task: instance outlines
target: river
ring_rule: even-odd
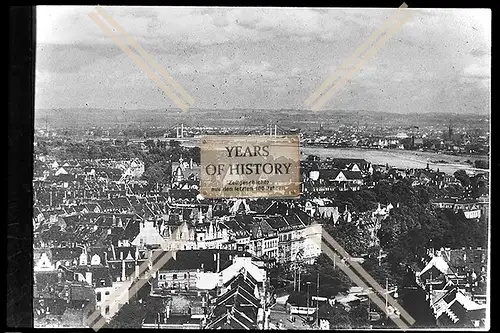
[[[353,148],[335,148],[313,147],[301,147],[301,158],[304,159],[309,155],[316,155],[323,159],[327,157],[336,158],[351,158],[364,159],[373,164],[378,164],[385,165],[386,163],[393,167],[400,168],[426,168],[428,162],[430,168],[434,170],[438,169],[443,172],[451,174],[460,169],[479,172],[490,172],[486,169],[478,169],[465,162],[468,160],[487,159],[483,156],[470,157],[472,156],[458,156],[429,152],[415,151],[395,149],[375,149]],[[183,146],[192,147],[199,145],[199,138],[185,138],[179,140]],[[439,163],[436,161],[444,161],[447,163]]]
[[[425,168],[428,162],[430,168],[435,170],[438,169],[443,172],[451,174],[460,169],[463,169],[472,171],[489,172],[488,170],[473,168],[464,161],[469,160],[480,159],[480,157],[455,156],[435,153],[393,149],[385,149],[381,150],[373,149],[349,148],[333,148],[311,147],[302,147],[301,150],[303,159],[312,154],[324,158],[328,157],[337,158],[355,158],[364,159],[373,164],[380,164],[385,165],[386,163],[397,168]],[[434,162],[443,160],[448,163],[440,163]]]

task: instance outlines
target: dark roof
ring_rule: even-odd
[[[347,179],[356,180],[363,179],[361,172],[357,171],[351,171],[343,170],[342,172],[345,176]]]
[[[217,268],[217,263],[213,256],[219,253],[220,255],[220,271],[221,271],[230,266],[233,262],[229,259],[231,255],[233,258],[237,255],[242,253],[232,250],[222,250],[206,249],[204,250],[192,250],[176,251],[176,259],[170,258],[162,267],[159,271],[173,271],[192,270],[201,269],[201,265],[203,264],[203,270],[208,271],[215,272]]]
[[[239,286],[240,286],[244,289],[249,293],[252,294],[254,293],[254,289],[257,284],[257,282],[250,273],[245,275],[243,272],[240,272],[225,283],[224,286],[233,289]]]
[[[90,301],[94,300],[95,298],[94,290],[89,286],[81,284],[82,285],[71,285],[71,300]]]
[[[253,329],[257,328],[257,309],[253,307],[246,307],[235,304],[228,307],[224,306],[220,306],[214,309],[212,313],[212,317],[209,321],[207,328],[213,329],[216,328],[239,329]]]
[[[52,261],[55,262],[62,260],[69,260],[78,259],[80,255],[81,255],[83,251],[81,248],[75,247],[73,248],[53,248],[51,249],[52,255]]]
[[[451,267],[456,268],[462,268],[468,270],[480,271],[482,265],[486,265],[487,255],[487,251],[484,249],[469,249],[465,248],[463,249],[454,249],[446,252],[444,257]]]
[[[270,227],[276,230],[279,229],[284,228],[289,226],[289,225],[285,219],[281,216],[266,216],[264,219]]]
[[[338,169],[321,169],[323,170],[319,170],[319,172],[320,178],[330,180],[334,180],[339,174],[342,170]]]
[[[249,305],[259,308],[260,306],[260,302],[254,295],[238,284],[234,286],[236,287],[231,289],[224,294],[218,297],[216,302],[216,306],[223,305],[236,305],[240,306]]]

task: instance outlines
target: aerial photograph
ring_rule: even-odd
[[[63,6],[37,6],[33,175],[33,315],[35,328],[150,329],[330,330],[339,329],[465,329],[483,331],[490,329],[490,233],[491,9],[413,9],[404,3],[398,8]]]

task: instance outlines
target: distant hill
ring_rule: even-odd
[[[489,115],[438,113],[403,114],[386,112],[361,110],[357,111],[340,110],[324,111],[290,110],[278,110],[244,109],[224,110],[192,109],[186,112],[174,109],[168,110],[157,110],[83,109],[40,109],[35,111],[35,128],[43,128],[46,124],[51,128],[80,127],[92,127],[96,126],[111,127],[117,125],[126,126],[131,125],[169,127],[182,122],[187,126],[230,127],[253,126],[263,126],[270,123],[277,123],[281,126],[293,128],[318,128],[322,122],[325,128],[335,128],[341,125],[378,126],[386,125],[393,126],[417,126],[421,127],[430,125],[447,126],[450,121],[456,126],[465,127],[488,127]]]

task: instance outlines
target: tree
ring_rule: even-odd
[[[310,281],[312,290],[316,291],[317,275],[319,271],[320,279],[319,295],[323,297],[335,297],[340,292],[346,292],[352,284],[352,281],[338,267],[334,268],[333,261],[325,253],[321,253],[319,257],[316,259],[315,266],[316,271],[309,274],[305,275],[303,281]]]
[[[339,218],[336,225],[331,224],[327,224],[323,225],[324,230],[330,234],[351,256],[355,256],[367,253],[369,242],[370,244],[370,236],[366,228],[358,228],[353,222],[349,222]]]
[[[488,169],[489,169],[489,164],[488,160],[475,160],[474,164],[475,168]]]
[[[187,148],[186,154],[187,158],[192,159],[194,163],[200,164],[200,148],[198,147],[193,147],[191,148]]]
[[[146,305],[138,302],[130,302],[123,305],[115,316],[113,316],[109,323],[105,325],[105,328],[141,328],[143,320],[146,314]]]
[[[350,324],[352,328],[357,328],[355,329],[364,328],[368,328],[370,324],[368,318],[368,312],[367,305],[365,304],[359,304],[351,307],[351,310],[350,310],[348,315],[350,320]]]
[[[352,325],[351,319],[348,312],[345,309],[342,305],[335,304],[333,307],[333,310],[331,314],[329,319],[330,325],[331,328],[342,329],[347,329],[354,328]]]
[[[142,176],[144,180],[147,180],[150,185],[159,184],[165,184],[169,182],[170,176],[170,171],[171,167],[169,162],[164,161],[160,161],[154,163],[148,167],[146,169]]]
[[[102,157],[102,151],[100,147],[94,143],[94,144],[89,145],[88,150],[88,158],[93,159],[103,158]]]
[[[176,140],[170,140],[169,143],[170,148],[175,149],[180,148],[180,142]]]
[[[465,170],[457,170],[454,174],[455,178],[460,181],[463,187],[468,187],[471,183],[470,179]]]
[[[289,296],[286,302],[294,306],[298,306],[303,307],[307,306],[307,293],[303,291],[299,292],[297,291],[293,291]]]
[[[380,253],[377,251],[373,251],[373,254],[368,257],[363,263],[362,266],[369,274],[373,279],[381,285],[384,285],[387,278],[390,278],[390,272],[389,267],[385,259],[379,261],[378,254]]]

